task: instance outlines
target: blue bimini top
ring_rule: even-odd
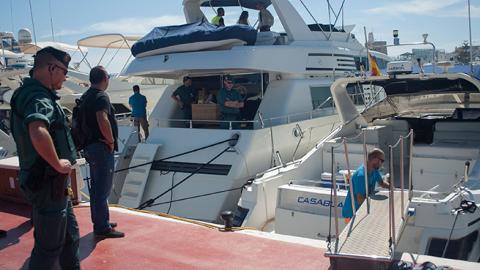
[[[248,45],[253,45],[256,41],[257,33],[255,29],[246,25],[234,25],[222,27],[215,26],[204,20],[205,21],[188,24],[172,26],[157,27],[133,45],[131,49],[132,55],[136,57],[140,57],[148,55],[162,54],[162,48],[173,47],[171,46],[193,43],[218,41],[235,39],[243,41]],[[145,54],[150,51],[157,51],[158,53]],[[183,51],[180,48],[177,52]]]

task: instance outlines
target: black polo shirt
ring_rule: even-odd
[[[82,96],[86,103],[86,121],[90,131],[92,134],[88,143],[88,145],[94,143],[101,142],[100,139],[105,139],[102,134],[100,130],[96,116],[96,112],[101,111],[107,112],[108,117],[112,131],[114,139],[114,146],[115,150],[118,150],[118,145],[117,141],[118,137],[118,126],[115,117],[115,110],[110,101],[109,97],[106,92],[98,89],[93,88],[89,88]]]

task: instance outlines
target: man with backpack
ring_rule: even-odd
[[[53,269],[58,260],[62,269],[80,269],[79,254],[79,232],[70,197],[71,192],[69,175],[76,158],[75,146],[72,140],[66,117],[60,106],[56,101],[60,98],[55,93],[63,86],[71,57],[65,52],[49,46],[37,52],[31,72],[31,78],[24,78],[22,86],[15,91],[11,101],[12,114],[11,123],[12,134],[17,146],[20,169],[19,176],[21,188],[26,198],[32,205],[32,218],[34,229],[34,244],[29,263],[29,269]]]
[[[81,97],[81,101],[82,113],[85,118],[85,125],[87,129],[88,137],[85,142],[85,157],[89,165],[91,178],[90,199],[91,216],[95,236],[103,238],[115,238],[124,237],[124,233],[115,230],[116,223],[110,222],[109,217],[108,198],[112,189],[114,168],[114,150],[118,150],[117,140],[118,136],[118,129],[114,109],[106,92],[109,84],[109,75],[103,66],[96,66],[90,71],[89,78],[91,86]]]

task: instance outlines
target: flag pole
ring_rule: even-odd
[[[371,66],[369,54],[368,40],[367,37],[366,27],[364,26],[365,45],[366,50],[367,54],[367,63],[368,67],[365,67],[367,71],[369,71],[371,74]]]
[[[471,23],[471,19],[470,4],[470,0],[468,0],[468,11],[469,29],[469,33],[470,51],[470,72],[472,76],[473,74],[473,53],[472,40]]]

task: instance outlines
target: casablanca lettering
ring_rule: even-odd
[[[317,198],[311,197],[313,198],[299,196],[297,199],[297,202],[302,204],[321,205],[325,207],[331,207],[333,206],[333,202],[329,200],[324,200]],[[341,202],[336,206],[339,207],[343,207],[343,202]]]

